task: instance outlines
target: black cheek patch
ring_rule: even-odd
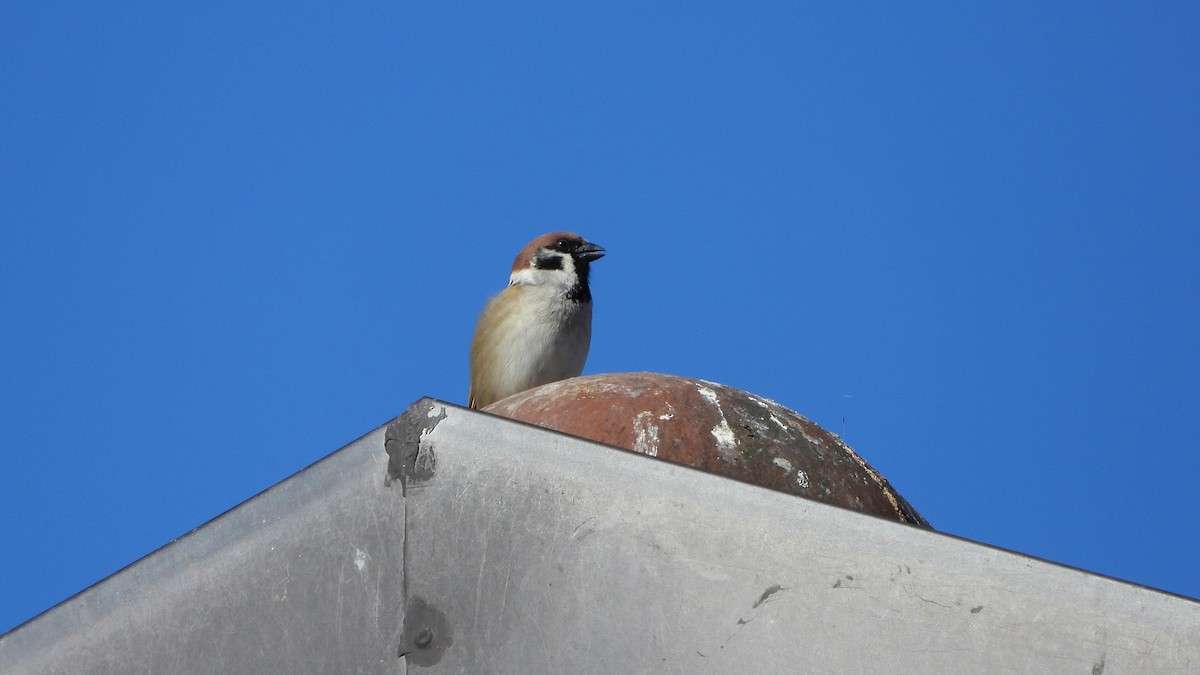
[[[563,258],[559,255],[550,255],[539,253],[533,257],[533,267],[537,269],[546,270],[561,270],[563,267]]]

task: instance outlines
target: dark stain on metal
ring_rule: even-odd
[[[385,449],[389,456],[387,484],[398,479],[405,492],[410,484],[423,482],[432,478],[436,468],[436,455],[428,443],[422,445],[422,436],[432,431],[446,416],[445,409],[439,406],[438,412],[434,414],[435,402],[429,398],[422,398],[410,405],[406,412],[388,424],[385,433]]]
[[[444,613],[438,610],[420,597],[414,597],[409,600],[404,617],[404,629],[397,652],[398,657],[407,659],[407,663],[417,666],[428,667],[438,663],[446,651],[453,643],[449,623]]]
[[[931,529],[929,524],[879,473],[834,434],[778,403],[720,384],[690,378],[650,373],[621,373],[572,378],[522,392],[486,407],[488,412],[597,441],[773,489],[886,518]]]
[[[426,628],[419,632],[414,641],[417,648],[423,649],[427,648],[431,645],[433,638],[433,634],[431,630]]]
[[[769,599],[773,595],[779,591],[783,590],[781,586],[777,584],[768,587],[757,600],[753,603],[752,608],[757,608]]]

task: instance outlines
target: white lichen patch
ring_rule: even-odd
[[[355,547],[355,554],[353,560],[355,566],[359,572],[365,571],[368,557],[365,552]]]
[[[724,418],[719,425],[715,425],[710,432],[716,440],[718,447],[718,452],[722,457],[728,461],[732,461],[736,456],[735,452],[736,448],[736,437]]]
[[[825,447],[825,443],[805,432],[801,430],[801,435],[805,440],[814,445],[820,447]]]
[[[652,420],[653,413],[646,411],[638,413],[634,421],[634,431],[635,435],[633,447],[634,451],[652,456],[657,456],[659,436],[659,429]]]
[[[736,438],[721,407],[716,392],[704,386],[700,386],[697,391],[714,406],[720,418],[719,423],[712,428],[711,433],[716,441],[718,454],[727,462],[734,463],[738,459]]]
[[[613,379],[603,375],[587,376],[549,383],[538,388],[539,390],[545,388],[569,388],[575,391],[585,391],[592,395],[605,394],[610,394],[631,399],[636,398],[647,392],[647,387],[640,383],[631,382],[627,379]]]
[[[698,387],[698,391],[702,396],[719,409],[719,402],[715,391],[703,386]]]
[[[775,401],[752,394],[747,394],[747,397],[761,407],[768,409],[772,407],[782,407]]]
[[[802,488],[807,488],[810,486],[808,477],[805,471],[801,470],[795,470],[793,465],[788,459],[780,457],[773,458],[773,463],[783,469],[786,473],[790,474],[795,471],[797,484]]]

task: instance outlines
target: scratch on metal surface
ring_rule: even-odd
[[[752,609],[756,608],[768,601],[771,596],[785,589],[781,586],[777,584],[773,584],[765,589],[761,595],[752,605]]]
[[[503,617],[507,603],[509,592],[509,587],[514,566],[513,561],[516,554],[516,547],[514,546],[509,548],[509,553],[507,563],[505,567],[505,573],[503,585],[501,591],[501,600],[499,609],[497,615]]]
[[[274,591],[272,599],[277,602],[287,601],[288,597],[288,586],[292,577],[290,568],[290,564],[285,563],[284,568],[284,573],[273,586]],[[277,589],[283,588],[281,592]]]
[[[916,598],[926,603],[933,604],[946,609],[952,609],[954,605],[945,604],[932,599],[926,598],[920,595],[915,595]]]

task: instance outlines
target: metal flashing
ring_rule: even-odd
[[[711,474],[434,400],[422,398],[401,417],[0,638],[0,673],[250,672],[428,673],[799,672],[1194,672],[1200,669],[1200,603],[1089,573]],[[387,487],[387,475],[402,481],[403,491]]]

